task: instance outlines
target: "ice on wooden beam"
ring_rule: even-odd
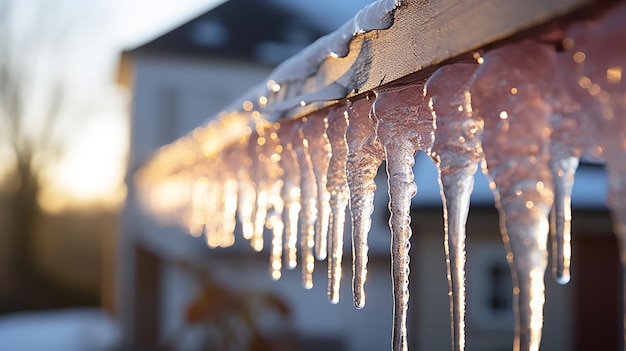
[[[329,58],[337,58],[346,56],[350,49],[349,45],[353,38],[358,34],[389,28],[393,23],[393,11],[402,4],[400,0],[380,0],[372,3],[361,10],[355,16],[336,31],[322,37],[300,52],[280,65],[271,73],[268,81],[273,82],[271,90],[279,90],[282,85],[315,75],[320,64]],[[301,102],[309,99],[300,99]]]

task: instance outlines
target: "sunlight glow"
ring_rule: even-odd
[[[47,185],[40,195],[39,202],[43,209],[50,212],[57,212],[71,206],[98,205],[111,208],[119,206],[125,198],[126,190],[123,182],[125,171],[124,157],[128,149],[128,129],[125,124],[123,115],[103,115],[96,116],[81,132],[68,142],[67,152],[45,175]]]
[[[41,66],[35,74],[39,83],[42,77],[61,75],[68,90],[68,103],[63,109],[61,117],[54,127],[65,137],[63,149],[58,158],[44,167],[41,172],[42,189],[38,199],[42,208],[49,212],[59,212],[69,208],[98,206],[117,209],[124,201],[126,194],[124,179],[129,146],[129,117],[126,98],[115,84],[114,79],[121,50],[131,48],[147,42],[181,24],[200,13],[220,4],[226,0],[124,0],[85,2],[78,0],[64,0],[50,14],[53,23],[63,23],[79,14],[88,21],[80,22],[83,30],[72,32],[68,47],[61,52],[52,55],[69,56],[67,70],[57,71],[58,67],[52,64]],[[31,96],[37,103],[31,104],[33,111],[28,110],[27,133],[36,137],[51,131],[43,130],[40,116],[47,112],[41,108],[49,97],[49,84],[38,84],[36,96]],[[13,191],[17,185],[8,183],[15,158],[9,145],[0,145],[0,182],[4,190]],[[37,4],[25,2],[15,20],[19,28],[27,28],[36,13]],[[92,43],[88,50],[82,50],[81,45],[87,35]]]

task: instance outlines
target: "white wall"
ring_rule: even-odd
[[[156,148],[173,141],[213,118],[226,106],[235,100],[252,86],[262,82],[271,71],[270,67],[250,63],[215,60],[183,59],[172,57],[155,57],[139,55],[134,58],[133,124],[132,129],[134,165],[147,159]]]
[[[128,193],[126,206],[122,217],[117,245],[118,259],[117,280],[117,308],[125,332],[124,339],[129,342],[133,335],[134,277],[135,266],[134,247],[139,244],[146,246],[168,259],[187,254],[192,250],[188,240],[181,240],[174,235],[181,231],[157,226],[154,219],[143,213],[139,208],[133,181],[134,172],[149,159],[157,148],[171,142],[217,115],[222,108],[242,94],[251,86],[263,80],[271,72],[269,67],[250,63],[203,59],[190,59],[166,55],[154,56],[136,53],[132,55],[133,89],[131,133],[131,149],[127,180]],[[177,300],[167,301],[164,310],[170,309],[177,304]]]
[[[416,351],[427,350],[448,350],[451,344],[448,289],[443,243],[443,232],[431,230],[418,235],[416,243],[412,248],[412,270],[411,291],[415,293],[411,296],[412,310],[408,313],[416,318],[416,330],[412,330]],[[481,303],[489,289],[488,272],[483,270],[496,260],[508,270],[505,258],[506,254],[497,231],[488,229],[484,232],[468,230],[467,255],[467,307],[466,324],[467,348],[473,350],[496,351],[511,350],[513,338],[513,315],[503,315],[499,318],[485,310]],[[573,284],[562,286],[556,284],[547,269],[545,280],[546,284],[546,304],[544,310],[544,325],[542,341],[542,350],[566,351],[572,349],[573,331],[573,295],[575,291]],[[491,218],[497,222],[497,217]]]

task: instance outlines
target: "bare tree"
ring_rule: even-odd
[[[62,2],[39,1],[36,5],[32,1],[0,0],[0,147],[9,148],[12,159],[0,161],[0,167],[8,168],[12,186],[11,202],[6,210],[11,211],[9,241],[11,245],[9,264],[11,288],[10,295],[14,297],[11,308],[20,308],[20,301],[37,299],[28,295],[38,292],[37,282],[41,280],[33,264],[32,241],[42,212],[38,204],[38,196],[43,186],[42,171],[58,158],[63,151],[69,125],[79,123],[80,119],[68,113],[71,98],[68,86],[68,60],[72,47],[76,45],[75,36],[80,30],[74,18],[58,16]]]

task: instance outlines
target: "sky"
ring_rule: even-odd
[[[62,55],[56,67],[46,61],[42,66],[42,77],[49,76],[51,71],[63,74],[72,91],[71,97],[76,103],[65,112],[75,117],[60,123],[63,135],[67,135],[65,152],[44,171],[42,180],[45,185],[40,197],[40,205],[49,212],[57,212],[69,207],[96,205],[117,208],[123,203],[125,196],[124,176],[128,149],[130,92],[124,90],[114,82],[120,51],[127,49],[132,49],[157,37],[227,0],[61,0],[51,3],[44,0],[0,0],[5,1],[14,1],[22,7],[15,20],[26,28],[33,20],[32,14],[43,8],[52,25],[76,21],[76,28],[68,31],[72,37],[66,55]],[[337,28],[372,0],[356,0],[348,1],[324,0],[296,2],[292,0],[272,0],[285,6],[295,7],[300,11],[313,14],[322,14],[329,31]],[[41,100],[33,93],[33,115],[37,115],[36,106],[45,105],[45,93],[41,93]],[[6,149],[0,148],[0,159],[11,159]],[[31,120],[32,130],[36,131],[39,125],[36,117]],[[0,179],[3,170],[0,163]]]
[[[65,139],[65,147],[62,153],[42,171],[43,189],[38,200],[45,211],[55,212],[74,207],[97,206],[113,208],[119,207],[125,198],[124,176],[128,148],[130,95],[116,84],[115,77],[120,52],[148,41],[181,24],[200,13],[220,4],[224,0],[63,0],[55,2],[51,9],[44,0],[19,0],[11,20],[22,32],[38,20],[37,11],[50,15],[50,31],[60,24],[73,23],[65,50],[55,49],[51,53],[41,52],[43,63],[35,60],[30,65],[40,68],[33,70],[33,81],[44,82],[58,74],[63,75],[69,92],[68,103],[55,131]],[[29,122],[28,131],[35,135],[42,124],[37,116],[41,111],[36,108],[47,104],[46,84],[38,84],[41,88],[28,90],[33,104],[27,113]],[[11,160],[12,156],[8,148],[0,148],[0,160]],[[52,64],[51,56],[63,63]],[[0,162],[0,179],[4,170]],[[39,44],[46,44],[43,38]]]
[[[121,92],[117,97],[117,101],[109,101],[108,108],[101,109],[93,119],[76,138],[71,141],[67,157],[59,163],[52,178],[53,187],[68,195],[67,199],[70,203],[59,201],[59,197],[51,194],[46,202],[45,192],[42,205],[52,211],[59,210],[73,203],[97,203],[108,206],[117,206],[125,199],[125,188],[123,183],[128,146],[128,105],[130,101],[129,92]],[[220,4],[225,0],[92,0],[101,2],[104,9],[103,14],[108,17],[103,20],[109,24],[102,35],[109,40],[102,40],[103,50],[110,50],[111,60],[102,59],[102,70],[115,69],[120,51],[135,47],[155,38],[200,13]]]
[[[158,36],[174,28],[188,20],[226,1],[227,0],[114,0],[109,2],[112,11],[113,35],[119,42],[120,47],[126,48],[132,48]]]

